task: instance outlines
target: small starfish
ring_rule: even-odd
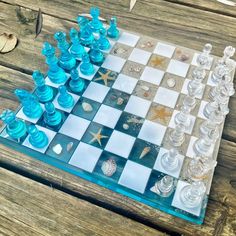
[[[103,80],[105,85],[108,86],[108,80],[115,80],[113,79],[115,78],[111,77],[110,76],[111,71],[107,71],[105,74],[99,71],[98,72],[100,75],[100,77],[95,79],[94,81],[98,81]]]
[[[105,136],[101,134],[102,128],[100,128],[97,133],[91,132],[90,130],[90,134],[94,137],[88,142],[90,143],[94,143],[92,142],[97,141],[98,142],[100,146],[102,146],[101,141],[101,139],[106,138],[108,138],[108,136]]]
[[[158,57],[154,57],[151,61],[151,65],[154,66],[159,66],[163,64],[161,63],[163,63],[165,59],[163,58]]]
[[[150,119],[153,120],[159,119],[163,121],[164,122],[166,122],[166,118],[170,117],[171,113],[172,112],[166,111],[166,108],[162,107],[156,107],[151,110],[151,115]]]

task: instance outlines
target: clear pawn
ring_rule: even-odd
[[[94,34],[93,36],[92,31],[88,23],[90,22],[86,19],[86,18],[82,16],[78,16],[77,21],[78,24],[80,28],[80,41],[84,46],[88,46],[92,44],[94,40]]]
[[[117,28],[117,19],[116,17],[112,17],[110,20],[110,26],[107,31],[107,36],[111,38],[114,38],[115,39],[119,37],[119,30]]]
[[[38,128],[34,125],[29,125],[27,131],[28,129],[29,137],[29,142],[33,147],[38,148],[45,148],[43,147],[47,146],[48,142],[48,138],[44,132],[37,129]]]
[[[15,115],[12,110],[6,109],[8,110],[4,110],[0,116],[0,120],[2,120],[5,125],[6,123],[6,131],[9,136],[14,139],[18,140],[26,135],[26,126],[24,122],[24,121],[17,119]]]
[[[204,45],[203,52],[200,54],[199,55],[197,59],[197,63],[199,66],[204,68],[205,69],[209,67],[211,63],[211,59],[210,54],[212,49],[212,45],[208,43]]]
[[[99,63],[103,62],[104,58],[104,56],[102,52],[100,51],[99,47],[99,43],[95,40],[93,43],[90,51],[89,54],[91,61],[95,63]]]
[[[51,87],[46,85],[45,82],[44,76],[43,75],[39,70],[35,70],[33,73],[32,77],[36,86],[36,88],[35,93],[40,102],[44,102],[43,103],[51,101],[53,98],[53,91]]]
[[[84,55],[83,53],[82,60],[82,61],[79,68],[81,73],[85,75],[92,75],[94,72],[94,67],[92,63],[91,64],[89,56],[86,52]]]
[[[168,175],[165,175],[163,178],[156,182],[154,187],[155,189],[154,191],[160,195],[162,197],[169,197],[173,192],[175,186],[174,179],[174,178]]]
[[[185,139],[185,135],[184,130],[185,132],[185,126],[181,124],[177,124],[179,125],[176,125],[175,129],[172,130],[172,132],[170,132],[169,138],[171,143],[174,147],[178,147],[181,146]]]
[[[49,103],[45,103],[45,110],[44,117],[44,121],[46,124],[47,125],[51,127],[56,127],[60,124],[62,120],[62,116],[60,112],[56,110],[52,102],[47,102]]]
[[[66,39],[66,33],[64,32],[56,32],[54,35],[55,40],[57,41],[57,45],[60,51],[59,63],[60,67],[61,67],[66,70],[71,70],[76,65],[76,61],[74,57],[69,53],[69,48],[70,46]]]
[[[69,94],[66,88],[66,86],[62,85],[58,88],[59,92],[59,95],[57,99],[59,105],[64,108],[69,108],[73,107],[74,103],[74,100],[71,94]]]
[[[171,148],[168,152],[164,153],[161,157],[161,164],[164,169],[168,171],[172,171],[176,170],[179,166],[179,153],[177,149],[175,148]]]
[[[204,195],[206,191],[206,187],[204,183],[201,181],[196,181],[191,184],[184,187],[183,188],[180,193],[180,199],[183,204],[188,208],[194,208],[199,206],[202,202]]]
[[[92,7],[90,10],[90,14],[92,17],[92,19],[90,23],[89,22],[90,27],[93,32],[98,32],[103,26],[102,22],[99,20],[100,10],[100,9],[96,7]]]
[[[70,51],[71,55],[72,55],[76,58],[82,58],[82,56],[85,52],[85,49],[84,48],[80,43],[78,32],[75,28],[71,28],[70,33],[70,37],[72,44],[71,49],[70,47]]]
[[[99,30],[99,36],[100,34],[98,41],[100,51],[101,50],[108,50],[111,46],[109,41],[106,37],[106,30],[103,28]]]
[[[46,62],[49,68],[47,75],[50,80],[54,83],[57,84],[64,83],[67,79],[66,73],[65,72],[62,68],[58,66],[58,59],[55,55],[55,49],[52,45],[47,42],[45,42],[43,46],[42,53],[46,58]]]
[[[84,79],[80,78],[78,72],[78,70],[76,69],[72,69],[70,75],[71,73],[71,79],[69,83],[70,89],[74,92],[80,92],[84,90],[85,86],[85,84]]]
[[[191,124],[191,120],[190,115],[191,107],[184,104],[181,108],[181,111],[175,115],[174,120],[176,125],[181,124],[186,128],[184,129],[188,129],[189,128]],[[187,96],[186,98],[188,98]]]

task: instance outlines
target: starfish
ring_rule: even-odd
[[[101,141],[101,139],[106,138],[108,138],[108,136],[105,136],[101,134],[102,128],[100,128],[97,133],[91,132],[90,130],[90,134],[94,137],[88,142],[90,143],[94,143],[92,142],[97,141],[98,142],[100,146],[102,146]]]
[[[94,81],[96,81],[103,80],[105,85],[108,86],[108,80],[114,80],[114,78],[112,77],[110,77],[110,72],[112,71],[107,71],[105,74],[99,71],[98,72],[100,76],[100,77],[95,79]]]
[[[156,57],[158,56],[154,57],[151,61],[151,65],[154,66],[159,66],[163,64],[161,63],[163,63],[165,59],[164,58]]]
[[[171,113],[172,112],[166,111],[166,108],[162,107],[156,107],[151,110],[151,115],[150,119],[153,120],[159,119],[163,121],[164,122],[166,122],[166,118],[170,117]]]

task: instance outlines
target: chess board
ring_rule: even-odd
[[[65,84],[76,102],[71,109],[62,108],[57,101],[59,85],[53,83],[46,77],[46,84],[52,87],[54,92],[53,104],[63,115],[63,122],[55,129],[48,127],[44,122],[43,117],[36,119],[31,119],[25,116],[21,107],[16,111],[16,116],[29,124],[33,123],[48,136],[49,142],[45,148],[37,149],[30,145],[28,136],[20,140],[13,140],[7,135],[5,127],[1,127],[0,142],[30,156],[90,181],[170,214],[198,224],[203,223],[210,188],[212,175],[207,181],[207,194],[200,206],[188,209],[180,202],[179,195],[182,188],[189,184],[185,174],[184,170],[190,158],[194,157],[193,143],[199,136],[199,126],[206,118],[203,113],[204,106],[209,102],[208,94],[211,87],[216,85],[211,80],[212,69],[217,58],[212,56],[211,64],[207,69],[207,75],[204,81],[204,92],[197,99],[197,105],[191,113],[191,125],[186,132],[185,142],[181,147],[180,165],[177,170],[171,172],[164,170],[160,162],[160,156],[170,148],[168,137],[171,130],[175,127],[174,118],[175,114],[179,112],[184,97],[187,93],[187,84],[192,79],[191,74],[197,64],[196,59],[200,52],[164,42],[148,37],[121,30],[118,40],[111,40],[111,49],[104,51],[105,57],[104,63],[94,65],[96,71],[90,76],[85,76],[79,72],[80,77],[84,78],[86,86],[82,92],[73,93],[68,86],[71,74],[67,71],[68,79]],[[154,190],[155,182],[167,174],[174,177],[176,186],[170,197],[162,197]],[[109,177],[103,173],[102,167],[107,160],[113,160],[109,162],[111,168],[117,166],[115,173]],[[220,139],[212,149],[213,157],[217,157]],[[81,58],[77,58],[77,65],[79,69]],[[90,48],[85,48],[88,53]]]

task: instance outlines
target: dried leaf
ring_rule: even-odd
[[[80,16],[86,17],[90,19],[92,19],[92,18],[91,14],[86,13],[77,14]],[[101,21],[106,22],[107,20],[106,19],[99,16],[98,19]]]
[[[4,34],[0,35],[0,52],[2,53],[6,53],[11,51],[16,47],[17,43],[17,37],[15,35],[11,34],[3,33]]]
[[[40,7],[39,9],[37,17],[36,24],[35,34],[36,34],[35,38],[37,38],[37,37],[40,33],[42,29],[43,23],[43,18],[42,13]]]
[[[129,11],[131,12],[136,3],[137,0],[130,0],[130,7]]]
[[[226,5],[232,6],[236,6],[236,3],[232,1],[228,0],[217,0],[217,1]]]

